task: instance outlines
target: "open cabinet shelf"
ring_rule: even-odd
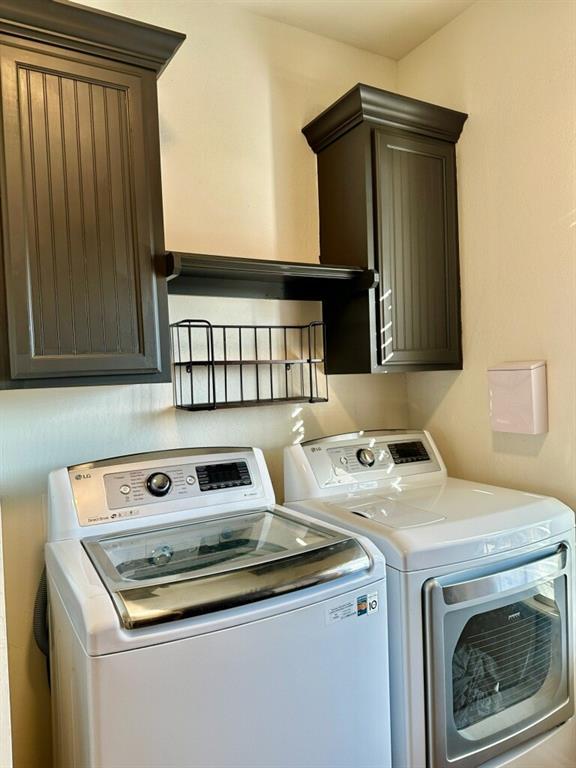
[[[352,294],[364,291],[377,285],[378,277],[374,270],[353,267],[240,258],[176,252],[168,252],[159,257],[161,271],[168,278],[168,291],[172,294],[321,301],[345,294]]]

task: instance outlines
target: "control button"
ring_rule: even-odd
[[[190,475],[189,474],[186,478],[186,483],[189,485],[193,485],[196,483],[196,479],[194,476]]]
[[[375,459],[374,454],[372,450],[368,448],[362,448],[357,451],[356,455],[359,462],[364,466],[368,467],[374,465]]]
[[[340,463],[344,465],[346,465],[348,462],[348,460],[346,456],[341,456],[340,459]]]
[[[172,484],[171,478],[166,474],[162,472],[158,472],[150,475],[146,481],[146,485],[149,492],[154,496],[161,497],[166,495],[170,491]]]
[[[120,493],[124,494],[122,495],[127,495],[130,493],[131,489],[130,485],[124,484],[119,488]]]

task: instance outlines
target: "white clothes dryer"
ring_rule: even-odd
[[[385,564],[383,556],[369,540],[277,506],[262,452],[249,448],[205,448],[126,456],[57,470],[49,476],[50,514],[46,558],[50,611],[55,768],[382,768],[390,765]]]
[[[466,768],[506,766],[572,766],[576,749],[574,709],[574,515],[567,506],[552,498],[448,477],[444,463],[429,433],[421,431],[374,431],[335,436],[294,445],[285,449],[285,503],[291,508],[371,537],[387,558],[393,768]]]

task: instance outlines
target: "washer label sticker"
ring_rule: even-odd
[[[327,608],[326,611],[326,623],[330,624],[347,619],[366,615],[377,612],[379,608],[379,596],[377,592],[367,594],[362,594]]]
[[[327,624],[330,624],[350,618],[355,617],[357,613],[356,603],[354,599],[348,599],[346,601],[333,606],[326,609],[326,618]]]

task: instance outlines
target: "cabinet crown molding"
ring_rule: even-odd
[[[343,135],[363,122],[389,127],[455,143],[458,139],[467,118],[466,114],[363,84],[358,84],[304,127],[302,131],[314,152],[318,153]]]
[[[62,47],[137,66],[160,73],[185,39],[185,35],[175,32],[101,11],[94,10],[58,0],[0,0],[0,32],[20,38]]]

